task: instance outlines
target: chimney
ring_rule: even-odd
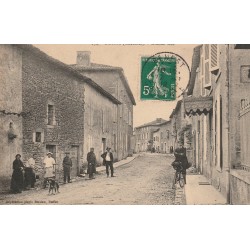
[[[77,65],[86,67],[90,66],[90,58],[91,52],[89,51],[77,51]]]

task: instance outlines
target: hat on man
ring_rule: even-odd
[[[47,155],[49,155],[49,153],[52,157],[53,154],[50,152],[48,152]]]

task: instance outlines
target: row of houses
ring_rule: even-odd
[[[194,165],[198,168],[200,173],[204,175],[210,180],[211,184],[221,192],[230,204],[250,204],[250,163],[249,152],[250,148],[249,111],[250,81],[250,45],[239,44],[235,45],[228,45],[206,44],[197,47],[194,51],[192,68],[191,73],[191,79],[187,87],[187,91],[183,101],[185,113],[189,120],[188,122],[192,129],[192,152]]]
[[[157,118],[157,119],[151,122],[142,125],[135,128],[134,132],[135,140],[135,152],[137,153],[141,152],[152,151],[162,153],[168,153],[173,150],[173,146],[172,131],[171,122],[161,118]]]
[[[1,88],[0,97],[0,158],[1,162],[0,171],[0,182],[2,186],[8,185],[12,172],[12,164],[16,154],[20,153],[24,162],[34,153],[38,154],[40,161],[37,166],[42,166],[42,160],[48,151],[52,152],[59,169],[61,168],[65,152],[68,151],[73,162],[72,175],[77,176],[81,170],[81,165],[86,163],[86,156],[89,151],[90,147],[94,147],[98,162],[102,161],[100,157],[107,146],[111,147],[116,161],[126,158],[131,152],[131,137],[133,133],[133,107],[136,103],[122,68],[90,63],[90,52],[77,51],[77,63],[73,65],[67,65],[49,56],[32,45],[0,45],[0,84]]]
[[[170,153],[170,147],[175,148],[178,141],[181,140],[187,149],[187,156],[199,173],[205,175],[213,186],[220,191],[227,200],[229,204],[250,204],[250,119],[250,45],[240,45],[206,44],[195,47],[193,54],[191,72],[191,77],[182,98],[177,103],[175,108],[171,114],[168,122],[164,121],[151,135],[160,139],[156,147],[160,148],[159,152]],[[142,143],[140,139],[142,129],[147,130],[147,125],[135,129],[137,149],[141,147]],[[168,140],[169,149],[165,151],[163,135],[165,130]],[[147,137],[144,143],[150,144],[151,141]],[[149,149],[144,146],[143,150]]]

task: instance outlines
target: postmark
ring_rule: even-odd
[[[184,89],[189,80],[190,76],[190,70],[188,65],[184,59],[180,56],[174,53],[170,52],[161,52],[149,57],[145,56],[141,57],[141,83],[140,96],[141,100],[157,100],[172,101],[179,97],[184,91]]]

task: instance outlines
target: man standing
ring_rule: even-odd
[[[89,175],[89,179],[93,179],[94,178],[93,173],[95,173],[96,159],[95,153],[94,152],[94,148],[90,148],[90,152],[87,154],[88,170]]]
[[[49,178],[54,178],[55,176],[55,163],[56,165],[54,158],[52,158],[52,155],[54,155],[50,152],[48,152],[46,157],[43,162],[44,168],[44,172],[45,172],[44,176],[44,180],[43,187],[46,188],[47,182]]]
[[[35,161],[37,158],[37,153],[36,155],[34,152],[33,157],[32,157],[28,160],[25,169],[24,167],[25,172],[24,177],[25,178],[24,181],[24,188],[26,188],[26,190],[29,185],[30,185],[31,189],[33,189],[36,181],[35,172],[34,173],[35,165]]]
[[[111,151],[110,153],[111,148],[107,147],[106,150],[107,151],[100,156],[104,159],[104,161],[106,168],[106,173],[108,178],[109,176],[109,168],[110,166],[111,173],[111,177],[114,177],[113,172],[114,174],[113,165],[113,155]]]
[[[68,183],[71,183],[70,177],[70,173],[72,166],[72,162],[70,158],[69,159],[69,154],[71,153],[67,152],[65,153],[66,155],[63,160],[63,164],[64,178],[64,184],[66,184],[66,179]]]

